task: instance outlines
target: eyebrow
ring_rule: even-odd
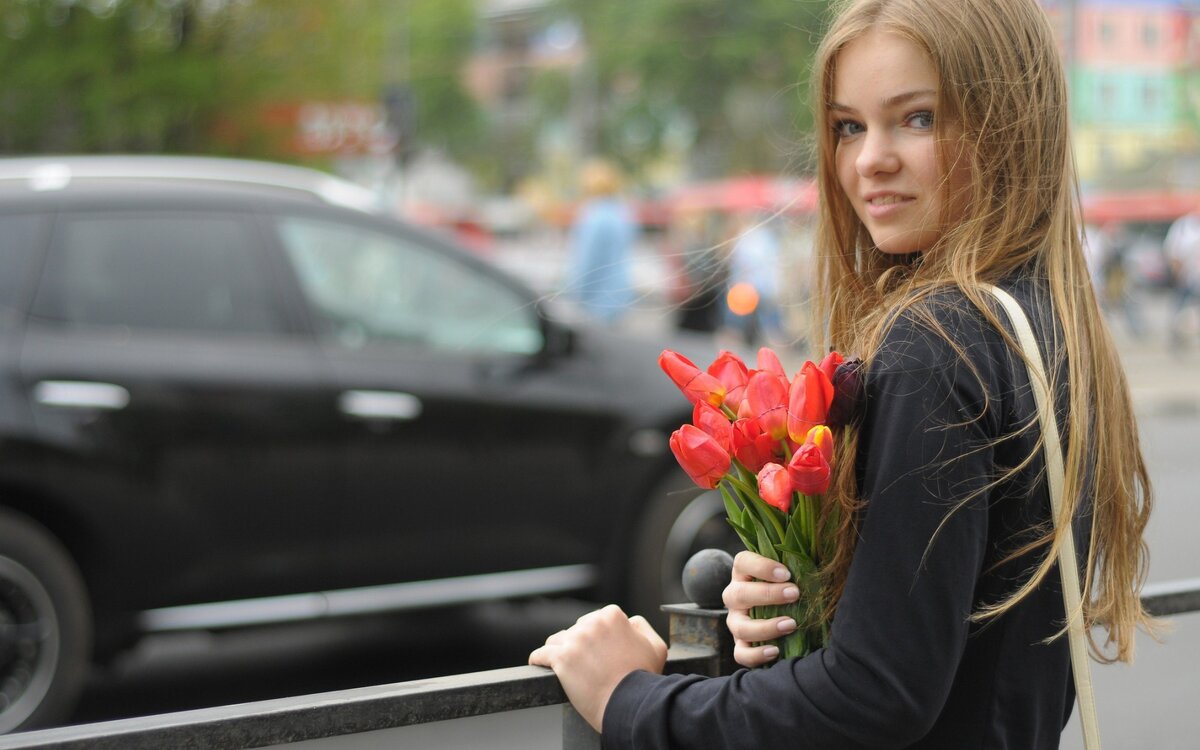
[[[889,108],[904,104],[914,99],[929,95],[936,96],[937,92],[933,89],[919,89],[898,94],[886,98],[881,102],[885,108]],[[828,105],[829,110],[842,111],[856,111],[853,107],[832,101]]]

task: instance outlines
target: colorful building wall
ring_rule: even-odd
[[[1069,67],[1077,167],[1085,188],[1102,188],[1120,176],[1146,172],[1146,179],[1153,179],[1155,170],[1169,169],[1180,155],[1197,152],[1197,122],[1193,80],[1200,65],[1200,4],[1193,0],[1042,0],[1059,34],[1061,48]]]

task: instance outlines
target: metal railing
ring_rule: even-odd
[[[0,738],[0,750],[23,748],[56,748],[80,750],[187,748],[241,749],[327,739],[332,748],[337,737],[444,721],[562,705],[562,747],[566,750],[592,750],[600,747],[599,737],[572,709],[555,675],[545,668],[523,666],[386,685],[22,733]],[[725,611],[684,604],[663,607],[670,617],[668,672],[716,675],[733,672],[732,642],[724,623]],[[1151,613],[1161,616],[1200,611],[1200,578],[1147,586],[1142,601]]]

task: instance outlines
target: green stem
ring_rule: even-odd
[[[816,562],[819,558],[819,551],[816,536],[816,520],[818,512],[816,498],[812,496],[805,495],[806,513],[806,538],[810,544],[810,557]]]
[[[775,543],[782,543],[785,537],[783,528],[777,515],[777,511],[763,500],[761,498],[756,491],[751,490],[748,495],[749,499],[759,516],[769,522],[776,534]]]

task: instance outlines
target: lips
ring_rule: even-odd
[[[916,198],[911,196],[890,192],[876,192],[864,195],[863,199],[866,212],[873,218],[883,218],[899,210],[905,205],[915,202]]]

